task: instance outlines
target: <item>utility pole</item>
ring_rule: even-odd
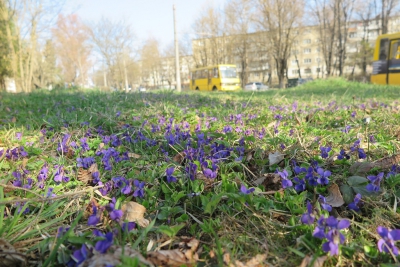
[[[180,74],[179,55],[178,37],[177,36],[176,22],[175,5],[173,5],[173,9],[174,27],[174,32],[175,50],[175,57],[176,75],[176,90],[177,92],[181,92],[181,85]]]

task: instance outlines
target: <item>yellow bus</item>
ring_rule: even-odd
[[[400,31],[399,33],[387,34],[381,35],[377,38],[373,57],[373,61],[372,65],[373,69],[371,77],[371,83],[377,84],[381,84],[400,85]]]
[[[241,88],[240,80],[237,73],[236,65],[230,64],[217,65],[205,67],[198,68],[191,70],[190,90],[213,91],[219,90],[226,91],[230,91],[237,90]]]

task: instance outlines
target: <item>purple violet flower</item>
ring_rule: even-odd
[[[331,174],[331,172],[327,170],[326,171],[321,168],[319,168],[318,167],[317,172],[319,176],[317,180],[318,183],[322,185],[327,185],[329,183],[329,179],[328,178]]]
[[[307,212],[302,215],[301,218],[301,222],[304,224],[309,224],[307,225],[313,224],[314,220],[315,220],[315,216],[313,214],[313,208],[310,202],[308,200],[307,202]]]
[[[143,198],[145,194],[144,190],[145,182],[140,182],[140,181],[135,179],[134,182],[135,189],[133,195],[135,197]]]
[[[114,233],[110,232],[106,234],[105,235],[98,230],[94,230],[94,235],[98,236],[103,238],[103,240],[98,241],[95,245],[95,249],[102,254],[105,254],[108,249],[113,243],[113,234]]]
[[[332,208],[328,203],[327,205],[326,200],[324,196],[320,195],[319,196],[318,200],[322,208],[323,209],[329,212],[333,209]]]
[[[292,181],[288,179],[288,174],[287,170],[284,169],[283,171],[279,171],[277,172],[280,176],[282,178],[281,182],[282,184],[282,188],[285,189],[288,187],[294,186],[293,185]]]
[[[323,146],[320,147],[321,153],[321,157],[324,158],[328,158],[329,154],[327,154],[331,151],[331,147],[321,147]]]
[[[384,252],[388,253],[392,252],[396,257],[398,254],[398,249],[395,245],[395,241],[396,241],[400,240],[400,230],[396,229],[395,230],[391,230],[381,226],[378,226],[377,229],[378,234],[382,237],[378,242],[377,245],[380,252]]]
[[[353,202],[348,204],[348,208],[357,212],[361,211],[360,210],[361,205],[362,207],[361,197],[362,197],[361,194],[358,193],[355,197]]]
[[[90,217],[89,215],[88,222],[88,226],[93,226],[97,225],[100,221],[100,217],[97,214],[97,209],[95,205],[93,205],[93,213]]]
[[[85,244],[83,244],[81,248],[77,250],[75,250],[71,256],[71,258],[77,263],[73,266],[78,266],[86,260],[88,256],[88,251]]]
[[[169,183],[173,182],[177,182],[176,176],[175,178],[172,174],[174,173],[175,167],[169,167],[171,168],[167,168],[166,171],[167,182]]]
[[[380,182],[382,181],[384,174],[383,172],[382,172],[375,176],[367,176],[367,179],[369,179],[371,183],[366,186],[366,189],[371,192],[378,192],[380,189]]]
[[[255,191],[255,188],[251,188],[249,189],[243,184],[241,184],[240,191],[242,193],[247,195],[248,194],[253,193],[251,192]]]

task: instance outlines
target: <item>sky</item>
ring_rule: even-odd
[[[173,43],[174,39],[173,16],[173,5],[175,4],[176,10],[177,30],[180,37],[186,33],[192,31],[192,25],[198,16],[201,15],[201,11],[205,6],[211,5],[218,8],[222,8],[226,0],[113,0],[66,0],[64,11],[65,14],[75,13],[79,15],[84,21],[93,22],[97,21],[103,16],[113,21],[118,21],[122,20],[130,24],[139,42],[143,42],[150,37],[153,37],[160,41],[161,45],[165,47]]]

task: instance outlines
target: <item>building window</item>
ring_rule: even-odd
[[[292,60],[291,63],[293,65],[297,64],[297,60]]]
[[[316,68],[316,72],[318,73],[321,72],[321,68],[317,67],[319,68]]]
[[[302,42],[304,42],[304,44],[310,44],[311,43],[311,39],[306,39]]]
[[[292,54],[295,55],[299,54],[299,50],[292,50]]]
[[[294,69],[293,71],[292,69],[292,74],[294,74],[294,75],[299,73],[299,70],[298,69]]]
[[[311,74],[311,69],[310,68],[306,68],[305,70],[304,68],[304,73],[307,74]]]
[[[316,62],[319,62],[317,63],[321,62],[321,58],[316,58]]]
[[[309,48],[305,48],[304,51],[305,54],[310,54],[311,53],[311,49]]]
[[[318,39],[317,38],[315,42],[317,43],[320,43],[321,41],[321,39],[319,38]]]
[[[309,29],[307,29],[303,32],[306,34],[312,33],[311,32],[311,30]]]
[[[318,53],[322,51],[321,50],[320,48],[316,48],[318,49],[316,50]]]
[[[356,32],[352,32],[350,33],[349,34],[349,38],[356,38],[357,37],[357,33]]]
[[[293,45],[298,45],[299,44],[298,40],[294,40],[296,41],[293,41]]]
[[[312,59],[311,61],[311,58],[306,58],[305,60],[304,58],[304,63],[307,64],[311,63]]]

